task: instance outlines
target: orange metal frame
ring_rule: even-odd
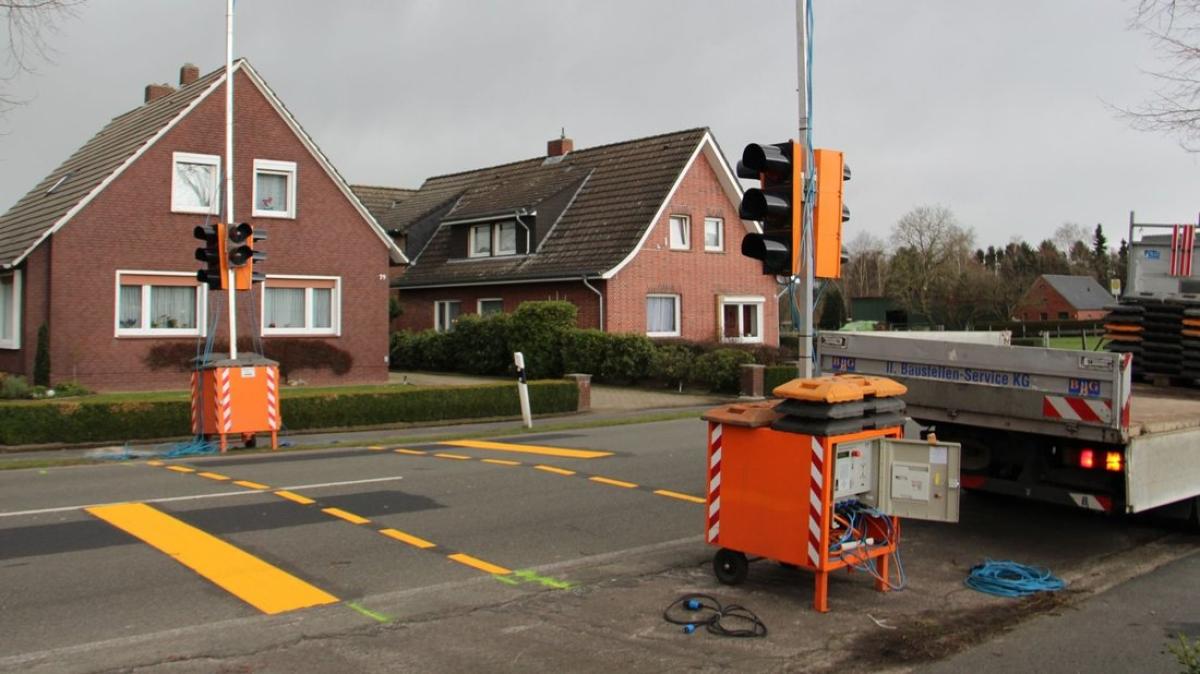
[[[815,573],[814,610],[828,612],[828,579],[830,572],[875,560],[877,573],[886,580],[889,570],[888,557],[896,551],[900,533],[900,520],[892,516],[890,536],[882,519],[868,519],[869,534],[877,541],[889,541],[840,553],[830,551],[832,538],[834,449],[841,443],[884,437],[902,438],[902,428],[894,427],[833,436],[813,436],[709,421],[709,453],[710,479],[707,502],[708,510],[707,539],[710,544],[754,556],[765,557],[810,570]],[[888,582],[877,579],[874,587],[883,593],[889,590]]]

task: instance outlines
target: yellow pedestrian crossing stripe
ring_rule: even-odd
[[[144,503],[126,503],[86,508],[88,513],[143,541],[264,613],[273,614],[337,602],[338,598],[230,544]]]

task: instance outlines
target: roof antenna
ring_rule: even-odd
[[[561,127],[560,134],[560,140],[566,138],[565,133],[565,126]]]

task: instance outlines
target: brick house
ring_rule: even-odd
[[[1015,319],[1025,321],[1050,320],[1099,320],[1107,314],[1106,305],[1115,303],[1113,296],[1091,276],[1052,275],[1047,273],[1036,279],[1017,306]]]
[[[616,332],[645,334],[653,338],[779,344],[775,278],[762,275],[759,262],[740,255],[741,239],[758,225],[737,218],[741,189],[709,130],[700,128],[579,150],[566,137],[549,142],[547,155],[500,166],[429,178],[418,191],[379,217],[383,226],[397,237],[412,262],[392,284],[398,289],[404,313],[393,324],[400,330],[449,329],[460,314],[512,311],[524,300],[567,299],[578,307],[578,326]]]
[[[52,382],[75,380],[96,390],[186,388],[187,376],[176,367],[152,366],[149,357],[154,346],[177,345],[182,352],[212,333],[217,341],[228,339],[225,294],[197,284],[194,226],[217,221],[221,209],[225,118],[224,68],[201,77],[195,65],[181,68],[179,87],[149,85],[142,105],[115,118],[0,217],[0,370],[32,376],[39,326],[47,325]],[[340,376],[320,364],[288,374],[311,383],[385,381],[387,369],[387,304],[389,264],[406,258],[250,64],[242,59],[234,67],[234,215],[268,234],[261,248],[269,257],[255,269],[266,274],[266,282],[238,295],[239,336],[262,335],[262,350],[269,356],[285,347],[302,352],[319,343],[349,355],[351,366]]]

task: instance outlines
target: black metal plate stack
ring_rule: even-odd
[[[1121,353],[1130,353],[1134,355],[1133,364],[1135,374],[1140,367],[1144,351],[1143,340],[1145,307],[1134,304],[1109,305],[1109,313],[1105,318],[1105,323],[1107,347],[1109,351]]]
[[[775,430],[819,436],[827,436],[854,433],[870,429],[901,426],[906,422],[906,404],[902,399],[893,397],[873,397],[869,396],[859,401],[836,403],[813,402],[793,399],[784,400],[775,407],[776,412],[786,415],[771,424]]]
[[[1148,302],[1143,304],[1145,308],[1144,319],[1143,345],[1145,349],[1142,360],[1142,367],[1146,373],[1179,377],[1182,373],[1182,319],[1183,305],[1169,302]]]
[[[1132,374],[1141,379],[1169,378],[1172,383],[1187,385],[1200,383],[1200,305],[1176,301],[1145,299],[1125,299],[1123,304],[1111,307],[1105,322],[1107,346],[1108,351],[1134,354]]]
[[[1200,380],[1200,307],[1185,308],[1182,314],[1181,345],[1182,362],[1181,373],[1183,377],[1188,378],[1194,381]]]

